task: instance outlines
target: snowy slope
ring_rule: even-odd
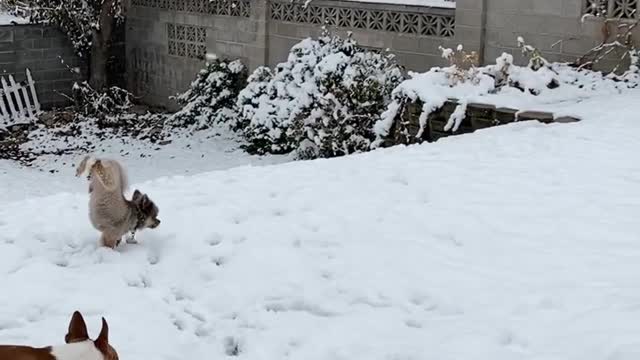
[[[640,163],[636,159],[640,149],[639,90],[620,96],[568,105],[566,110],[584,118],[582,123],[559,125],[520,123],[442,140],[434,144],[388,149],[343,158],[260,167],[243,167],[191,176],[164,177],[134,185],[149,193],[160,206],[161,228],[139,234],[142,244],[122,246],[117,252],[96,248],[97,233],[88,224],[86,184],[77,179],[77,191],[0,204],[0,342],[47,344],[62,341],[70,313],[77,308],[86,313],[92,335],[98,331],[100,315],[110,320],[111,338],[122,359],[224,359],[238,353],[240,359],[446,360],[450,359],[629,360],[640,356],[640,293],[638,282],[640,247]]]

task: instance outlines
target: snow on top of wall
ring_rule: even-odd
[[[0,25],[4,25],[19,24],[25,24],[29,22],[28,18],[19,17],[6,13],[0,12]]]
[[[430,7],[455,8],[456,4],[455,0],[346,0],[348,1],[352,1],[372,3],[396,4],[401,5],[410,5]]]

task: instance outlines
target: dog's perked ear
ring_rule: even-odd
[[[68,343],[80,342],[85,341],[89,339],[87,328],[83,317],[79,311],[75,311],[70,322],[68,332],[65,336],[65,342]]]
[[[143,195],[140,191],[136,189],[133,194],[132,197],[132,202],[137,204],[137,202],[138,204],[143,196]]]
[[[136,190],[133,195],[132,202],[140,209],[144,212],[149,212],[151,207],[153,206],[153,202],[150,199],[147,194],[143,194],[137,190]]]
[[[148,210],[151,204],[151,202],[148,196],[149,195],[144,194],[142,197],[142,199],[140,201],[140,205],[142,209]]]
[[[103,354],[108,353],[109,349],[108,332],[109,332],[108,325],[105,319],[103,317],[102,320],[102,328],[99,335],[94,342],[95,345]]]

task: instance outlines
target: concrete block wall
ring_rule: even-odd
[[[384,50],[388,48],[393,51],[399,63],[409,69],[423,71],[433,66],[445,64],[438,46],[455,47],[456,26],[454,9],[448,9],[374,3],[358,3],[339,1],[313,0],[306,8],[300,4],[293,4],[286,0],[270,1],[270,16],[268,20],[268,46],[269,52],[268,65],[273,66],[285,60],[292,46],[307,37],[316,37],[322,33],[322,24],[327,24],[331,32],[343,35],[350,31],[359,45],[369,48]]]
[[[68,67],[74,68],[82,66],[71,44],[63,33],[54,28],[40,25],[2,25],[0,29],[0,75],[7,76],[11,73],[17,81],[22,81],[26,78],[25,69],[30,69],[33,78],[40,103],[45,108],[68,104],[67,99],[59,93],[70,94],[73,83],[82,79],[82,75],[70,71]]]
[[[493,63],[502,52],[511,52],[517,62],[523,64],[527,61],[517,47],[517,37],[522,36],[529,44],[539,48],[550,61],[572,61],[602,41],[605,19],[600,17],[582,18],[589,4],[608,4],[610,15],[626,11],[626,17],[638,19],[640,2],[633,0],[456,0],[455,9],[332,0],[313,0],[305,8],[301,4],[306,1],[274,0],[129,0],[126,38],[127,76],[129,88],[150,104],[176,106],[166,98],[185,90],[203,64],[204,53],[214,53],[221,57],[243,60],[252,70],[261,65],[273,66],[287,59],[290,48],[302,39],[319,35],[324,23],[333,33],[344,34],[350,31],[361,46],[378,49],[390,49],[408,70],[421,71],[445,64],[438,47],[455,47],[461,43],[467,51],[477,50],[483,63]],[[609,22],[609,33],[616,33],[617,22]],[[612,62],[602,62],[600,69],[609,70]],[[636,27],[636,36],[640,36],[640,27]],[[201,33],[205,35],[202,39],[195,38]],[[191,33],[192,40],[185,39]]]
[[[549,61],[574,61],[604,40],[603,29],[605,25],[605,19],[601,17],[583,17],[587,5],[593,3],[587,0],[484,0],[486,5],[485,11],[486,15],[484,47],[484,63],[494,62],[497,57],[505,51],[513,54],[517,62],[522,63],[527,61],[517,48],[517,37],[522,36],[526,43],[539,49]],[[611,60],[602,62],[597,69],[610,70],[618,62]],[[637,11],[638,3],[631,0],[616,0],[616,4],[629,7],[636,6]],[[614,21],[608,26],[610,31],[614,34],[618,22]],[[613,11],[614,1],[609,0],[609,5]],[[640,28],[635,31],[636,37],[640,35]]]
[[[456,30],[455,45],[462,44],[466,51],[475,51],[479,53],[479,58],[482,60],[484,56],[486,12],[486,2],[490,0],[456,0],[455,18],[456,24]],[[520,0],[511,0],[515,2]]]
[[[185,90],[204,64],[203,53],[213,53],[220,57],[242,60],[252,70],[261,65],[273,66],[286,59],[291,47],[302,39],[320,34],[322,24],[326,23],[333,32],[341,34],[352,31],[356,40],[363,46],[378,49],[392,49],[402,65],[413,70],[426,70],[432,66],[444,64],[437,46],[454,46],[459,42],[456,38],[455,10],[412,6],[376,4],[327,0],[313,0],[308,7],[285,0],[131,0],[127,10],[126,47],[128,88],[141,97],[142,101],[150,104],[176,108],[176,104],[167,97]],[[184,31],[183,40],[175,38]],[[193,41],[185,38],[190,32]],[[202,32],[205,38],[198,38]]]
[[[172,109],[177,105],[168,97],[186,90],[204,64],[206,53],[214,54],[221,58],[240,59],[251,68],[264,64],[266,53],[266,42],[264,17],[265,7],[260,5],[264,0],[250,0],[219,2],[178,0],[172,3],[181,5],[181,11],[152,6],[145,0],[135,0],[127,10],[126,40],[126,53],[128,88],[140,97],[143,102]]]

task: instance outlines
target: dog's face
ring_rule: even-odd
[[[145,194],[143,194],[136,189],[133,195],[132,202],[138,211],[140,217],[138,225],[138,229],[148,228],[153,229],[157,228],[161,222],[158,216],[159,210],[155,203]]]

